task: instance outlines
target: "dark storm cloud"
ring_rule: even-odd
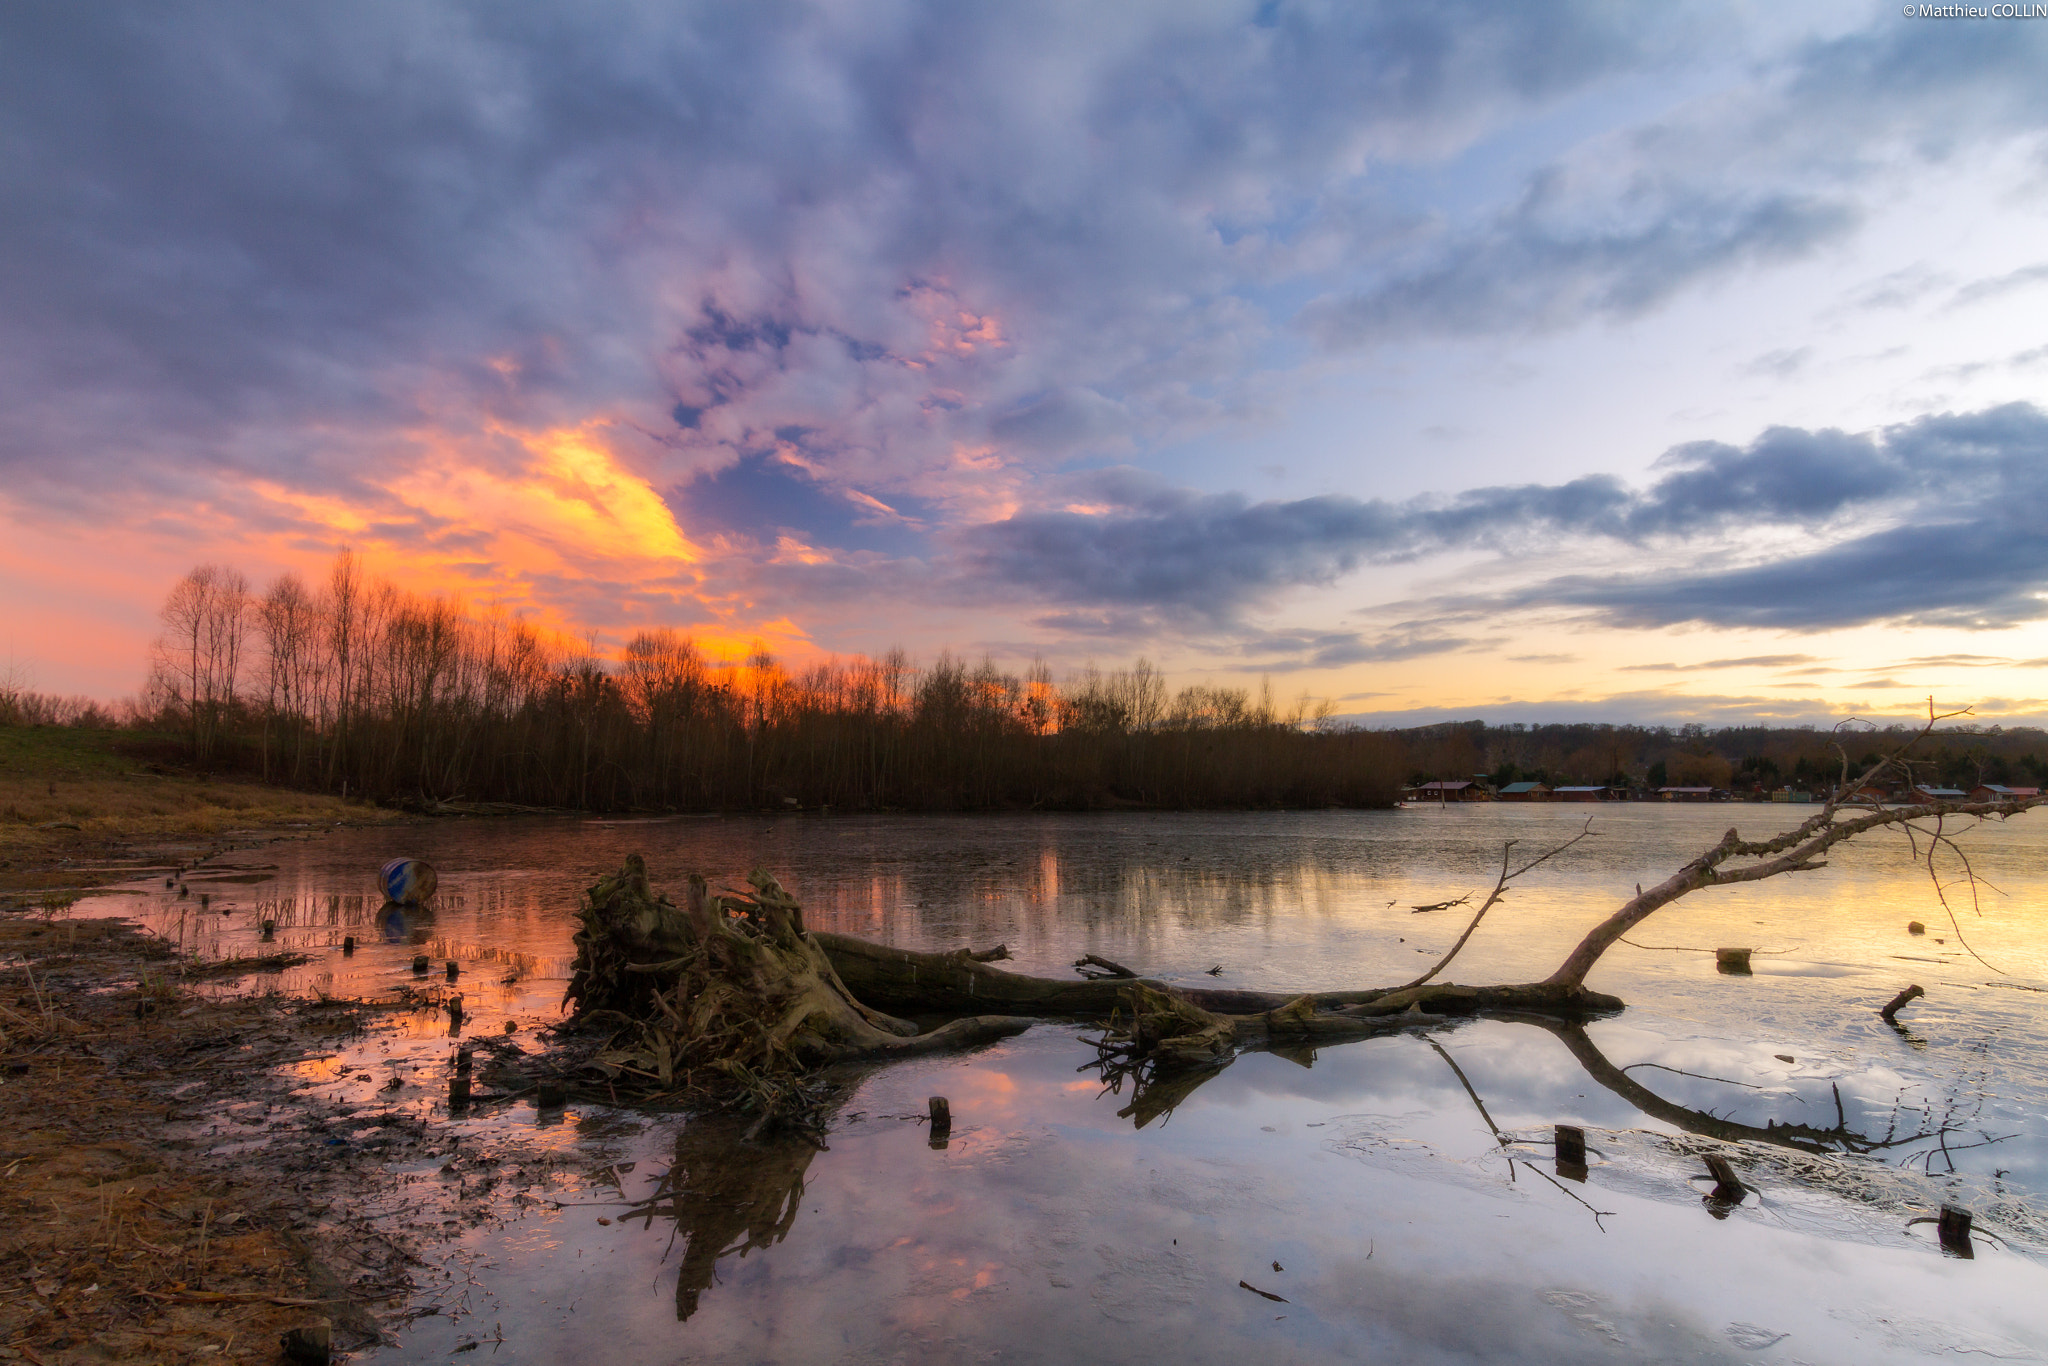
[[[1556,579],[1523,596],[1523,601],[1595,609],[1603,619],[1622,626],[1649,627],[1698,622],[1717,626],[1812,630],[1837,628],[1881,620],[1976,629],[2005,627],[2048,616],[2048,536],[2012,525],[2003,517],[1982,508],[1971,519],[1886,530],[1811,554],[1719,573],[1650,579]]]
[[[1834,536],[1827,547],[1737,569],[1609,578],[1557,577],[1492,606],[1589,608],[1616,624],[1641,627],[1696,621],[1725,626],[1821,628],[1885,619],[1988,628],[2047,615],[2048,413],[2021,403],[1975,413],[1925,418],[1868,435],[1774,427],[1746,447],[1701,442],[1677,447],[1657,462],[1663,477],[1637,493],[1610,479],[1474,490],[1448,499],[1394,503],[1329,496],[1283,502],[1191,493],[1134,471],[1111,471],[1077,483],[1074,492],[1088,512],[1023,512],[964,537],[962,551],[979,580],[1070,603],[1156,609],[1171,615],[1225,621],[1284,587],[1329,583],[1360,566],[1449,548],[1553,549],[1575,537],[1598,537],[1652,548],[1772,525]],[[1763,666],[1806,662],[1803,656],[1759,656],[1692,667]],[[1857,534],[1856,519],[1881,519],[1888,524]]]
[[[894,517],[869,504],[855,501],[774,454],[755,452],[718,471],[704,473],[668,494],[666,501],[682,527],[720,528],[771,545],[779,534],[794,535],[807,544],[827,544],[844,549],[899,554],[914,553],[922,544],[899,507]]]

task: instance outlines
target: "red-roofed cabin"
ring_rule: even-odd
[[[1970,791],[1967,798],[1972,802],[1987,802],[2021,800],[2038,797],[2041,789],[2033,787],[2021,788],[1995,784],[1981,784]]]
[[[1488,800],[1491,796],[1484,788],[1469,780],[1461,781],[1433,781],[1409,790],[1411,799],[1425,802],[1480,801]]]

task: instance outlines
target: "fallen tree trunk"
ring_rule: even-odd
[[[1146,979],[1049,980],[1003,971],[967,950],[932,954],[804,929],[801,907],[765,872],[752,874],[753,894],[714,894],[694,875],[682,905],[651,888],[639,855],[589,890],[576,939],[577,956],[566,998],[579,1022],[613,1029],[609,1043],[590,1063],[611,1082],[670,1091],[709,1071],[760,1094],[765,1109],[781,1103],[778,1079],[847,1059],[896,1057],[973,1045],[1017,1033],[1041,1018],[1110,1020],[1124,1057],[1170,1067],[1222,1060],[1241,1044],[1336,1040],[1489,1011],[1550,1012],[1574,1019],[1622,1008],[1619,999],[1555,983],[1489,987],[1438,984],[1308,995],[1181,987]],[[926,1031],[884,1010],[950,1019]]]
[[[1211,1014],[1238,1017],[1242,1037],[1270,1033],[1267,1016],[1311,998],[1316,1016],[1287,1027],[1305,1035],[1321,1026],[1337,1033],[1348,1020],[1366,1020],[1414,1010],[1460,1016],[1499,1009],[1582,1017],[1623,1009],[1622,1000],[1572,984],[1543,983],[1480,987],[1445,984],[1357,989],[1304,994],[1170,985],[1155,979],[1052,980],[1005,971],[974,960],[966,950],[940,954],[886,946],[850,936],[821,931],[811,933],[848,989],[867,1004],[908,1014],[946,1015],[991,1009],[1056,1018],[1098,1019],[1128,1005],[1133,985],[1169,995]]]

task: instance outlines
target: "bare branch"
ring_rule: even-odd
[[[1592,835],[1592,819],[1590,815],[1578,835],[1514,869],[1509,869],[1509,859],[1513,845],[1519,841],[1509,840],[1503,845],[1502,870],[1492,890],[1462,934],[1449,951],[1425,974],[1396,990],[1407,990],[1424,985],[1443,971],[1468,942],[1489,910],[1504,897],[1509,883]]]
[[[1974,892],[1975,880],[1966,858],[1938,822],[1950,815],[2010,817],[2048,800],[2040,797],[1978,803],[1937,801],[1885,809],[1880,807],[1850,819],[1837,818],[1845,792],[1832,793],[1820,811],[1792,830],[1765,841],[1745,841],[1731,828],[1718,843],[1659,885],[1638,894],[1593,929],[1547,980],[1548,985],[1579,987],[1604,952],[1644,919],[1666,905],[1703,887],[1763,880],[1789,873],[1812,871],[1826,865],[1821,856],[1834,846],[1879,827],[1899,827],[1912,843],[1916,860],[1922,859],[1920,837],[1929,840],[1924,858],[1959,939],[1969,949],[1933,867],[1935,852],[1944,847],[1962,858]],[[1930,697],[1927,720],[1914,735],[1870,767],[1857,782],[1859,788],[1893,766],[1911,778],[1907,754],[1943,721],[1970,714],[1969,707],[1939,713]],[[1734,868],[1724,866],[1735,857],[1758,861]],[[1932,832],[1914,823],[1931,818],[1938,824]],[[1991,971],[1999,971],[1971,950],[1972,956]]]

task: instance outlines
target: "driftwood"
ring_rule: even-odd
[[[991,1009],[1048,1018],[1099,1019],[1129,1007],[1133,987],[1171,996],[1209,1013],[1232,1017],[1238,1037],[1247,1039],[1271,1033],[1371,1033],[1358,1022],[1383,1019],[1412,1009],[1444,1016],[1462,1016],[1495,1011],[1521,1011],[1583,1017],[1623,1009],[1621,999],[1575,986],[1548,983],[1478,987],[1450,984],[1368,988],[1313,994],[1314,1013],[1277,1025],[1269,1017],[1306,999],[1299,993],[1172,985],[1148,978],[1061,981],[1016,974],[973,961],[960,953],[932,953],[886,946],[850,936],[821,931],[812,933],[845,984],[859,999],[882,1008],[913,1014],[954,1014]]]

